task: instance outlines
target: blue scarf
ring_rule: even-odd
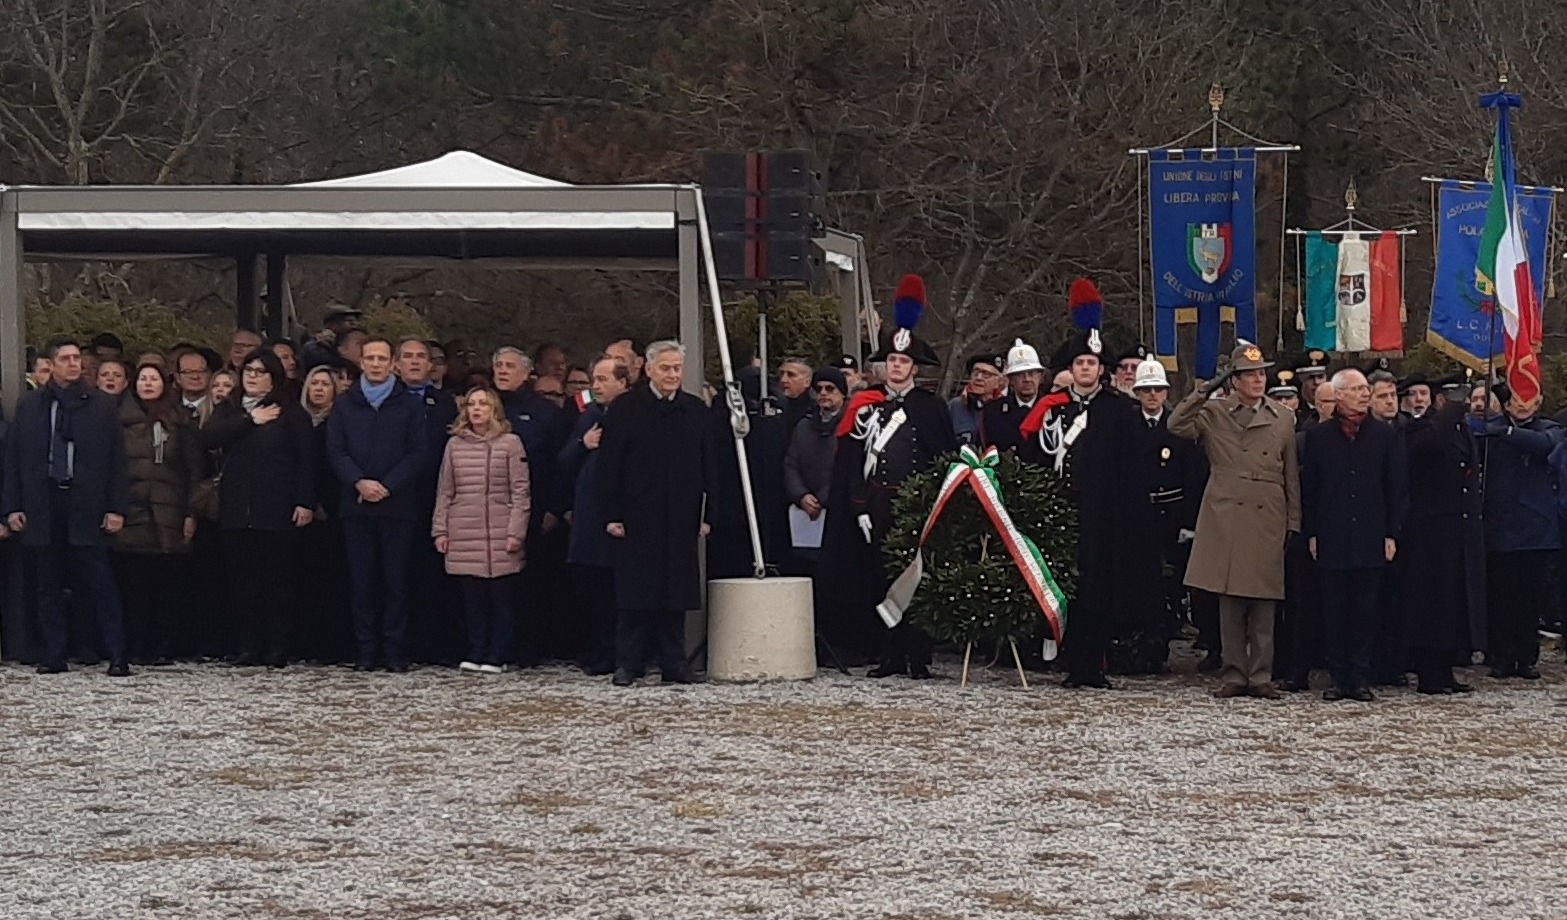
[[[379,409],[392,392],[397,380],[395,376],[389,376],[383,384],[377,385],[372,385],[366,377],[360,377],[360,383],[361,391],[373,409]]]

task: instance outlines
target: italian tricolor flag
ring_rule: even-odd
[[[1499,111],[1492,157],[1492,188],[1476,266],[1476,285],[1481,292],[1493,298],[1494,308],[1500,310],[1503,325],[1506,378],[1511,391],[1520,400],[1529,401],[1539,396],[1541,388],[1539,366],[1534,350],[1541,333],[1541,310],[1535,296],[1517,204],[1507,111],[1504,106]]]

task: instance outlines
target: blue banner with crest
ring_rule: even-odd
[[[1504,362],[1504,334],[1501,316],[1495,313],[1494,299],[1477,288],[1476,265],[1491,192],[1491,183],[1445,180],[1438,189],[1437,258],[1433,279],[1431,309],[1427,341],[1434,347],[1473,370],[1485,371],[1493,360],[1499,368]],[[1554,195],[1550,188],[1517,186],[1516,201],[1537,301],[1543,308],[1545,281],[1550,267],[1546,263],[1546,252]]]
[[[1150,187],[1150,250],[1155,312],[1155,353],[1168,367],[1175,368],[1177,324],[1197,324],[1196,376],[1206,379],[1214,375],[1220,346],[1220,323],[1233,321],[1237,337],[1257,342],[1255,303],[1255,179],[1256,151],[1249,148],[1222,148],[1217,150],[1165,149],[1149,151]]]

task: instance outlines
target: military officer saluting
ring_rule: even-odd
[[[1008,353],[1004,370],[1008,383],[1008,391],[1001,397],[987,403],[983,410],[980,425],[980,443],[985,447],[993,446],[1001,451],[1016,450],[1021,442],[1020,426],[1040,397],[1044,376],[1044,369],[1034,348],[1017,339]]]
[[[893,523],[892,504],[905,480],[928,469],[937,458],[958,448],[947,406],[939,396],[916,385],[916,368],[939,364],[930,346],[912,334],[924,307],[924,283],[918,275],[906,275],[896,288],[894,312],[895,330],[884,334],[879,351],[869,360],[886,365],[885,383],[854,395],[838,428],[839,446],[834,462],[834,487],[847,499],[831,506],[846,508],[853,534],[838,544],[852,568],[850,589],[860,617],[873,618],[890,585],[881,546]],[[932,639],[902,619],[885,632],[879,664],[868,676],[881,677],[905,674],[917,679],[928,678]]]

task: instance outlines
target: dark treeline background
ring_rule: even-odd
[[[1558,2],[1518,0],[1504,16],[1478,0],[1128,0],[1096,4],[1028,0],[233,0],[0,0],[0,179],[8,183],[280,183],[385,169],[464,147],[517,167],[572,182],[695,180],[702,148],[809,147],[825,169],[830,221],[867,235],[879,293],[902,271],[924,272],[932,294],[929,335],[951,355],[998,349],[1019,333],[1052,345],[1065,325],[1064,289],[1080,273],[1100,281],[1114,326],[1137,329],[1137,164],[1128,147],[1168,142],[1204,121],[1209,83],[1226,86],[1225,118],[1265,138],[1304,146],[1290,161],[1287,213],[1278,213],[1282,175],[1273,157],[1259,179],[1259,301],[1265,344],[1272,345],[1281,293],[1293,345],[1293,259],[1277,291],[1278,222],[1315,227],[1342,218],[1345,183],[1356,180],[1364,220],[1421,228],[1409,251],[1410,344],[1422,335],[1429,274],[1431,199],[1422,174],[1481,178],[1491,129],[1475,95],[1492,88],[1504,53],[1526,105],[1517,129],[1521,178],[1544,185],[1567,174],[1567,61],[1552,52],[1567,40]],[[584,350],[621,331],[648,336],[673,324],[665,277],[331,265],[295,265],[293,294],[307,320],[330,298],[360,304],[400,294],[445,334],[529,343],[550,337]],[[87,285],[181,303],[218,323],[233,296],[230,268],[212,265],[40,269],[37,284],[46,303]],[[1547,304],[1547,331],[1565,328]]]

